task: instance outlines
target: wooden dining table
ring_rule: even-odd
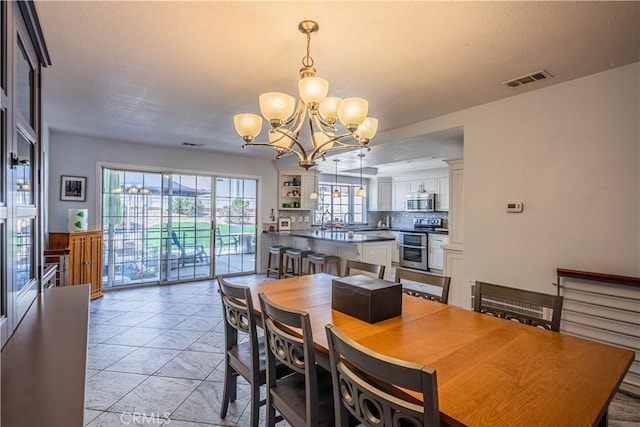
[[[484,426],[577,426],[606,425],[607,408],[634,357],[632,351],[530,326],[403,294],[402,316],[370,324],[331,308],[331,289],[334,276],[322,273],[254,284],[250,285],[254,306],[260,315],[258,294],[263,293],[277,304],[309,313],[318,363],[330,370],[325,325],[331,323],[359,343],[381,354],[432,367],[437,373],[439,404],[442,421],[449,425]]]

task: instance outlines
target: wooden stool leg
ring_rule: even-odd
[[[272,258],[272,254],[273,253],[269,252],[267,264],[267,277],[269,277],[271,269]]]

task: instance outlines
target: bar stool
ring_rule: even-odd
[[[305,259],[307,259],[308,255],[314,253],[309,250],[303,250],[294,248],[290,248],[285,251],[284,258],[284,277],[291,277],[300,276],[304,275],[303,264]]]
[[[320,272],[324,273],[328,272],[330,265],[335,265],[336,275],[339,276],[340,274],[340,257],[333,255],[329,255],[322,253],[313,253],[308,255],[307,274],[315,274],[316,272]]]
[[[273,245],[269,247],[269,253],[267,263],[267,277],[270,277],[270,273],[273,272],[277,273],[278,279],[282,278],[283,272],[283,257],[286,250],[290,249],[290,247],[286,247],[282,245]],[[275,255],[275,266],[272,266],[272,256]]]

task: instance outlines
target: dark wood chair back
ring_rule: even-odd
[[[219,292],[221,297],[224,320],[225,352],[225,380],[220,417],[224,419],[227,413],[229,403],[235,400],[238,374],[246,379],[251,387],[251,426],[258,427],[259,413],[260,399],[260,385],[264,384],[265,370],[264,362],[260,364],[260,342],[258,338],[256,319],[249,287],[240,286],[231,284],[222,276],[218,276]],[[248,341],[241,341],[247,334],[249,338]]]
[[[267,426],[272,426],[276,410],[293,426],[317,426],[333,420],[333,403],[329,373],[316,365],[311,325],[308,313],[285,308],[274,303],[262,292],[259,297],[263,322],[265,344],[267,352]],[[276,361],[292,369],[294,374],[278,380],[275,375]]]
[[[395,282],[403,284],[403,292],[406,294],[423,298],[447,304],[448,300],[450,283],[450,277],[446,276],[437,275],[430,273],[405,269],[397,267],[396,271]],[[416,286],[406,282],[409,281],[430,285],[425,287],[418,285]],[[434,286],[440,288],[440,292],[436,293],[438,289],[433,289]]]
[[[385,266],[358,261],[352,260],[347,260],[345,270],[345,276],[349,276],[353,272],[350,270],[359,270],[356,274],[360,274],[360,272],[366,272],[376,274],[378,279],[383,279],[385,271]]]
[[[554,331],[559,331],[562,309],[563,297],[499,285],[476,281],[474,289],[474,299],[473,308],[475,312],[483,313],[533,326],[540,327]]]
[[[436,370],[429,367],[407,362],[379,354],[357,343],[342,333],[333,324],[326,325],[334,394],[335,426],[340,427],[350,426],[350,416],[363,425],[388,426],[440,426]],[[418,392],[422,394],[421,402],[396,387]]]

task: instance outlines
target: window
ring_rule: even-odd
[[[338,183],[337,188],[341,194],[341,198],[336,198],[332,197],[332,192],[336,187],[336,183],[320,182],[318,190],[319,195],[317,208],[314,212],[313,221],[314,225],[326,224],[330,221],[334,223],[338,222],[343,223],[367,223],[367,211],[366,207],[367,199],[355,196],[356,191],[360,187],[359,184],[350,184]]]
[[[21,54],[16,57],[17,63],[16,72],[17,88],[16,105],[18,110],[22,115],[26,123],[33,127],[33,111],[34,89],[34,78],[35,74],[25,47],[18,34],[17,40],[18,48]]]

